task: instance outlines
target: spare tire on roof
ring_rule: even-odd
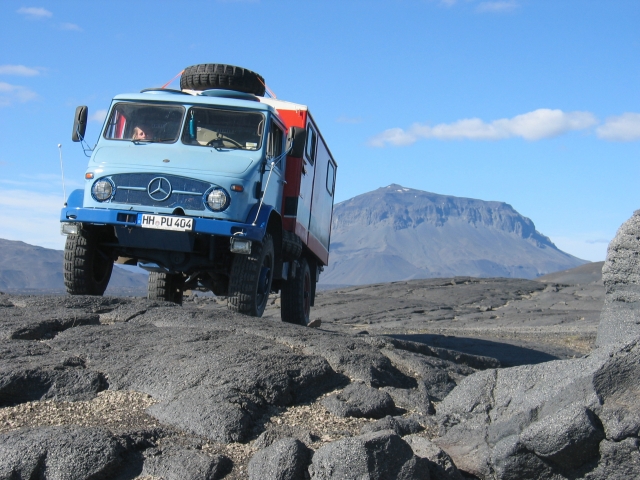
[[[195,90],[200,91],[211,89],[225,89],[254,94],[258,96],[264,96],[265,92],[265,85],[263,77],[256,73],[244,68],[230,65],[220,64],[198,64],[186,68],[181,76],[180,83],[181,89]]]

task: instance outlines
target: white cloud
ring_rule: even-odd
[[[17,13],[25,15],[28,19],[36,19],[49,18],[53,16],[52,12],[40,7],[23,7],[16,11]]]
[[[477,6],[476,11],[481,12],[499,13],[504,12],[512,11],[516,9],[519,5],[515,0],[508,0],[504,1],[488,1],[482,2]]]
[[[625,113],[619,116],[613,116],[606,119],[605,123],[597,128],[596,132],[599,138],[612,141],[629,141],[640,140],[640,113]]]
[[[74,31],[82,32],[83,30],[81,27],[76,24],[70,23],[60,23],[59,28],[63,30]]]
[[[58,195],[48,194],[43,194],[27,190],[3,190],[0,193],[0,237],[7,239],[23,241],[30,244],[59,249],[64,247],[64,238],[59,232],[59,221],[60,211],[63,205],[62,192]]]
[[[36,99],[38,95],[34,92],[26,87],[0,82],[0,107],[8,106],[17,103],[24,103]]]
[[[464,139],[473,140],[497,140],[518,137],[533,141],[557,136],[571,131],[587,129],[597,123],[595,116],[588,112],[564,112],[560,110],[540,109],[507,119],[499,119],[488,123],[478,118],[464,119],[448,124],[440,124],[433,126],[425,125],[416,123],[407,130],[399,128],[393,128],[376,135],[369,140],[369,145],[376,147],[383,147],[388,144],[396,146],[410,145],[421,139],[458,140]]]
[[[90,115],[89,114],[88,120],[91,121],[102,123],[105,119],[107,114],[107,110],[106,109],[102,109],[96,111]]]
[[[5,75],[28,76],[36,76],[40,74],[41,69],[35,68],[27,67],[23,65],[0,65],[0,75]]]

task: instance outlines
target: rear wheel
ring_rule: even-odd
[[[251,255],[235,254],[232,264],[229,282],[228,309],[232,311],[258,317],[262,316],[268,300],[274,273],[274,250],[272,237],[267,233],[262,242],[253,242]]]
[[[285,322],[299,324],[305,326],[309,325],[310,319],[310,312],[312,288],[311,272],[307,260],[303,257],[298,261],[298,265],[294,276],[290,276],[287,281],[285,281],[281,290],[281,319]]]
[[[150,272],[148,282],[148,291],[147,298],[153,300],[161,300],[175,303],[181,305],[183,300],[184,278],[181,274],[171,274],[155,272]]]
[[[65,243],[64,262],[64,281],[67,292],[72,295],[103,295],[109,282],[113,268],[113,257],[107,249],[100,248],[97,233],[82,229],[77,235],[68,235]]]

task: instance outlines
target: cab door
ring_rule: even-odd
[[[313,123],[309,118],[307,121],[307,135],[304,155],[303,159],[300,189],[297,212],[296,234],[303,240],[305,244],[308,242],[308,233],[310,222],[316,159],[318,139],[318,132]]]
[[[268,186],[264,192],[264,203],[272,206],[279,212],[281,208],[281,201],[284,184],[285,162],[285,158],[281,156],[284,151],[284,144],[286,137],[284,133],[284,128],[271,118],[269,126],[269,132],[267,142],[266,158],[267,162],[264,183],[270,174]],[[276,162],[272,170],[271,163]]]

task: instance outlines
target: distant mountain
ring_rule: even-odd
[[[575,267],[587,262],[559,250],[548,238],[537,231],[533,222],[504,202],[486,201],[435,194],[393,184],[337,204],[334,208],[330,263],[321,276],[321,283],[354,285],[396,281],[419,278],[431,278],[456,276],[534,278],[550,273]]]
[[[27,244],[23,242],[0,239],[0,291],[28,293],[61,293],[65,291],[63,276],[63,251],[55,250]],[[127,271],[121,268],[115,268],[105,295],[146,295],[147,275]]]

